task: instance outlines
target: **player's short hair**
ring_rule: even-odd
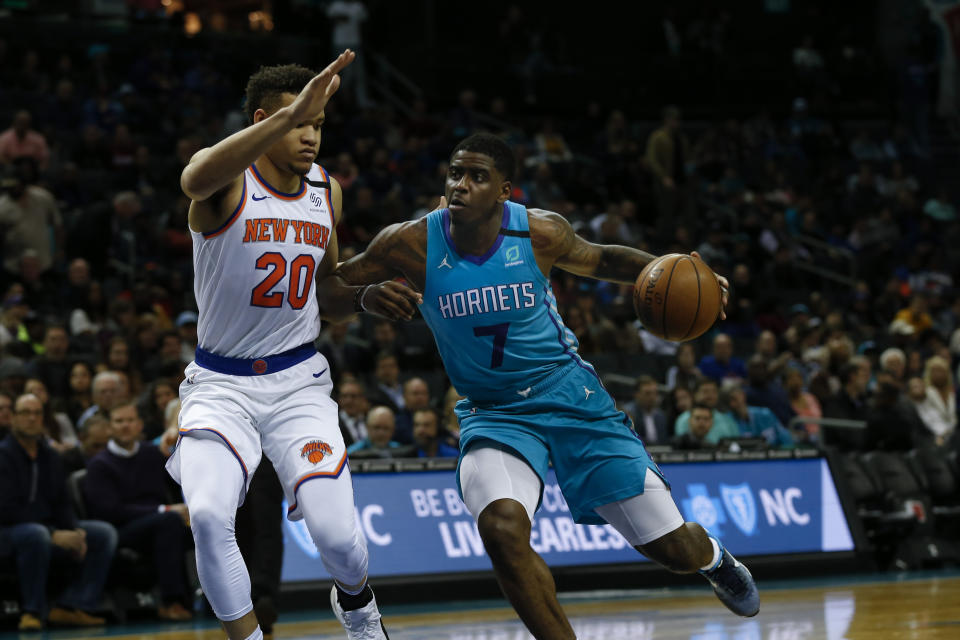
[[[245,94],[245,104],[244,108],[249,123],[253,123],[254,113],[261,108],[270,113],[278,107],[282,93],[299,94],[316,73],[308,68],[294,64],[263,66],[249,78]]]
[[[480,153],[488,156],[494,160],[494,164],[498,171],[503,174],[507,181],[512,181],[514,177],[516,162],[514,154],[509,145],[500,137],[487,133],[476,133],[461,141],[455,148],[451,154],[451,158],[460,151]]]

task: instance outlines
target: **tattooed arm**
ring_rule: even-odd
[[[560,215],[552,212],[530,209],[529,214],[531,239],[538,262],[546,275],[553,266],[578,275],[625,284],[632,284],[645,266],[657,257],[651,254],[621,245],[600,245],[589,242],[575,233],[568,221]]]
[[[416,223],[401,223],[387,226],[371,241],[366,250],[338,266],[335,271],[317,282],[317,293],[322,317],[333,322],[341,321],[362,310],[396,320],[409,320],[422,300],[421,294],[405,284],[393,281],[398,277],[410,278],[407,272],[415,269],[416,249]],[[423,240],[425,258],[425,229]]]
[[[549,276],[550,269],[554,266],[574,274],[622,284],[633,284],[643,268],[658,256],[621,245],[602,245],[589,242],[575,233],[568,221],[561,215],[548,211],[528,209],[531,240],[538,263],[544,274]],[[716,276],[721,287],[723,308],[727,305],[729,284],[725,277]],[[721,318],[725,318],[725,312],[721,311]],[[692,255],[700,256],[694,251]]]

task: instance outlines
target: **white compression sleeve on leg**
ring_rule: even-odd
[[[660,477],[648,468],[644,482],[644,493],[611,503],[596,507],[595,511],[621,534],[632,546],[641,546],[647,544],[680,527],[685,522],[673,500],[671,493]]]
[[[304,521],[319,552],[324,566],[345,592],[352,595],[361,592],[366,583],[368,564],[367,544],[356,514],[351,476],[348,467],[337,478],[323,477],[313,478],[301,484],[297,490],[297,498],[304,516]]]
[[[187,435],[179,442],[181,461],[181,484],[188,509],[196,548],[197,571],[204,592],[218,618],[227,621],[236,620],[252,610],[250,579],[236,541],[234,528],[235,516],[244,481],[243,472],[232,452],[222,442]]]
[[[540,499],[542,484],[540,478],[525,460],[498,448],[481,446],[470,449],[460,462],[460,483],[464,502],[469,512],[477,519],[483,510],[491,503],[500,499],[511,499],[521,503],[532,521]]]

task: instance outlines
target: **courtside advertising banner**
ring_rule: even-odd
[[[855,548],[825,459],[802,459],[669,464],[662,467],[684,519],[698,522],[715,534],[738,557],[766,554],[849,551]],[[368,541],[371,576],[435,574],[488,570],[492,569],[474,521],[459,498],[453,471],[353,475],[358,518]],[[532,529],[531,544],[550,566],[591,565],[645,561],[611,526],[575,525],[551,471]],[[303,521],[284,521],[284,582],[329,579]]]

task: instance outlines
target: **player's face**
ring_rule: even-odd
[[[470,151],[459,151],[451,158],[446,177],[445,194],[451,214],[455,220],[467,222],[486,218],[491,215],[499,214],[501,205],[509,198],[511,185],[496,167],[493,158],[484,154]]]
[[[315,120],[296,123],[293,129],[267,151],[267,155],[277,167],[302,176],[307,174],[316,158],[321,140],[321,128],[325,119],[325,113],[321,112]],[[296,96],[285,92],[281,97],[280,107],[285,107],[292,103]]]

